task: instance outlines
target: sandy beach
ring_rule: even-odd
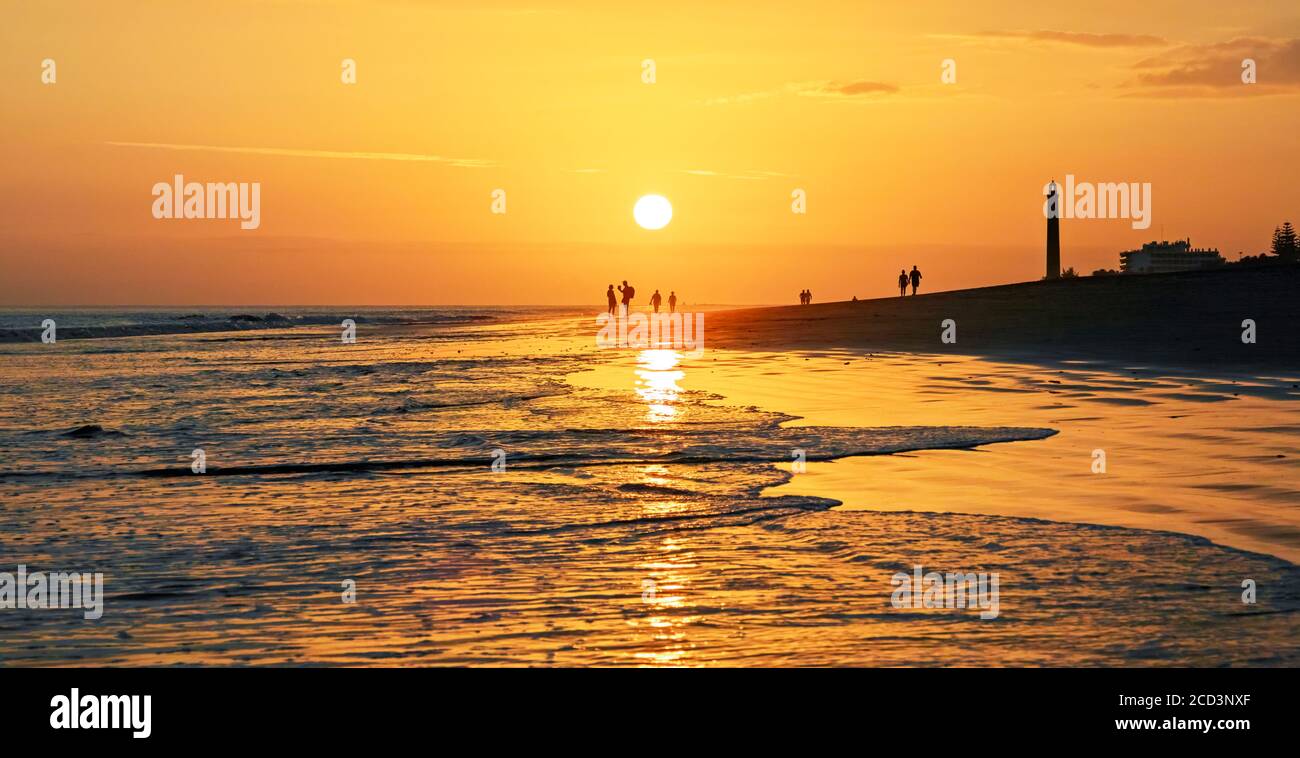
[[[974,454],[940,451],[815,465],[780,490],[835,497],[850,507],[1001,514],[1182,532],[1295,561],[1300,558],[1300,342],[1290,332],[1300,317],[1300,267],[1030,283],[905,298],[717,313],[710,323],[709,344],[747,350],[780,344],[782,349],[738,363],[762,363],[758,377],[720,368],[698,377],[703,388],[737,402],[799,415],[798,424],[843,423],[877,426],[960,418],[982,424],[1017,417],[1062,433],[1030,445],[998,446]],[[1269,326],[1270,339],[1244,345],[1239,322],[1244,313]],[[958,321],[958,343],[942,344],[939,323],[948,316]],[[1105,455],[1105,473],[1093,472],[1096,455]]]
[[[1294,331],[1300,320],[1300,265],[1257,269],[1239,268],[1137,276],[1099,276],[1021,283],[903,297],[758,309],[742,309],[716,314],[709,322],[710,346],[755,349],[847,348],[873,350],[901,350],[943,354],[1008,356],[1042,360],[1105,359],[1136,365],[1219,367],[1230,374],[1255,369],[1300,370],[1300,341]],[[1255,322],[1255,342],[1243,343],[1243,320]],[[943,342],[944,320],[953,321],[955,342]]]

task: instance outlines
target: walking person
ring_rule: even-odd
[[[921,280],[922,274],[914,264],[912,271],[910,273],[910,280],[912,288],[912,294],[915,296]]]
[[[623,280],[622,285],[618,289],[621,294],[621,302],[623,313],[626,316],[630,309],[630,303],[635,294],[635,288],[628,284],[627,280]]]
[[[901,270],[898,279],[898,284],[900,288],[900,296],[906,296],[909,278],[905,270]]]
[[[610,284],[607,291],[608,313],[612,316],[617,316],[617,300],[613,284]]]
[[[671,291],[668,300],[669,305],[670,309],[670,313],[674,313],[677,302],[677,296],[675,295],[675,291]]]
[[[653,307],[655,313],[658,313],[662,301],[662,297],[657,288],[651,297],[650,302]]]

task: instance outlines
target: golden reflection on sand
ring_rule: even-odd
[[[724,395],[728,403],[780,411],[801,417],[790,425],[1024,425],[1057,429],[1061,433],[1047,440],[981,447],[977,452],[944,449],[885,456],[865,456],[808,464],[807,471],[768,492],[772,495],[812,495],[840,500],[846,509],[948,512],[1014,516],[1194,534],[1230,546],[1300,561],[1300,534],[1294,434],[1300,423],[1294,378],[1229,377],[1073,364],[1041,366],[958,356],[820,354],[755,356],[714,350],[716,371],[692,372],[690,388]],[[1098,451],[1105,451],[1108,465],[1103,474],[1093,470]]]

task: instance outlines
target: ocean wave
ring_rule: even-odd
[[[351,319],[359,326],[451,326],[493,323],[530,315],[534,310],[523,308],[426,308],[428,309],[347,311],[343,309],[320,311],[263,311],[226,309],[214,312],[150,311],[52,311],[48,313],[26,312],[0,314],[0,343],[40,342],[44,328],[41,324],[47,317],[56,321],[58,340],[104,339],[124,337],[282,329],[319,326],[338,327],[344,319]]]
[[[423,469],[489,467],[499,459],[493,451],[502,450],[511,468],[607,466],[611,465],[787,463],[799,452],[808,461],[823,461],[852,456],[880,455],[929,449],[969,449],[993,443],[1042,439],[1057,434],[1053,429],[1009,427],[886,427],[880,428],[712,425],[702,428],[615,430],[604,429],[463,431],[423,436],[423,445],[447,451],[440,455],[419,457],[209,465],[204,476],[230,476],[386,472]],[[187,465],[133,469],[98,470],[99,474],[112,476],[195,477]],[[16,477],[64,476],[67,472],[32,472],[0,471],[0,479]],[[93,475],[92,471],[83,466],[82,474]],[[726,438],[726,444],[711,441]]]
[[[98,424],[87,424],[70,429],[61,433],[61,436],[69,438],[86,439],[90,439],[123,437],[128,436],[124,433],[117,430],[106,429]]]

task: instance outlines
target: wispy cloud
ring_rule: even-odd
[[[845,82],[825,82],[808,84],[799,90],[799,94],[809,96],[821,96],[850,98],[893,94],[898,92],[899,88],[895,85],[879,82],[864,80]]]
[[[705,101],[709,105],[723,105],[742,104],[782,95],[792,95],[844,99],[866,99],[895,94],[900,91],[899,87],[892,84],[867,80],[842,81],[812,81],[788,83],[772,89],[715,98]]]
[[[1170,45],[1167,39],[1152,35],[1078,32],[1047,30],[995,30],[980,32],[974,35],[966,35],[965,38],[1008,39],[1065,44],[1097,48],[1157,47]]]
[[[745,104],[785,94],[790,91],[787,86],[773,89],[712,98],[704,103],[712,106]]]
[[[1138,72],[1132,80],[1124,85],[1129,96],[1150,97],[1219,97],[1295,93],[1300,92],[1300,38],[1281,39],[1244,37],[1218,43],[1182,45],[1163,53],[1139,61],[1132,67]],[[1242,82],[1243,63],[1247,59],[1255,61],[1257,81],[1254,85]]]
[[[791,176],[784,173],[760,170],[746,170],[740,173],[705,169],[684,169],[679,172],[694,176],[749,180],[760,180]]]
[[[268,147],[249,147],[109,141],[104,143],[111,146],[180,151],[195,151],[233,153],[276,156],[337,159],[372,160],[441,163],[461,167],[487,167],[495,164],[491,161],[476,159],[452,158],[443,156],[424,154],[352,151],[331,151]]]

